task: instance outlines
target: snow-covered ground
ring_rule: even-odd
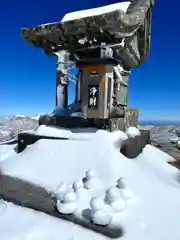
[[[0,144],[0,164],[7,159],[12,156],[16,156],[16,151],[15,153],[14,149],[16,145],[17,144],[7,145]]]
[[[0,239],[7,240],[55,240],[63,239],[64,240],[76,240],[74,239],[82,240],[90,238],[98,238],[96,233],[91,231],[86,231],[82,228],[72,223],[65,221],[60,220],[49,216],[43,213],[34,211],[30,209],[17,206],[11,203],[6,202],[0,204]],[[106,239],[105,237],[101,237],[101,239]]]
[[[126,197],[112,204],[112,209],[121,208],[120,213],[111,213],[111,223],[120,224],[125,230],[125,234],[119,239],[128,240],[151,240],[167,239],[176,240],[180,240],[180,230],[179,226],[180,220],[180,171],[167,163],[174,160],[170,156],[150,145],[147,145],[141,154],[135,159],[128,159],[121,154],[118,147],[127,136],[121,132],[109,133],[102,130],[96,130],[85,129],[80,132],[63,129],[53,129],[49,127],[40,126],[37,132],[41,134],[64,137],[69,137],[71,140],[41,140],[30,146],[21,153],[16,155],[11,146],[2,153],[2,148],[0,148],[1,154],[1,161],[0,165],[1,171],[5,174],[23,179],[42,187],[49,191],[57,193],[62,180],[66,185],[78,187],[85,176],[88,169],[92,169],[89,175],[97,174],[98,181],[93,186],[92,182],[84,185],[83,189],[87,192],[88,197],[84,205],[80,202],[79,207],[72,203],[71,208],[75,206],[81,210],[84,208],[90,208],[90,204],[96,208],[103,199],[107,190],[116,188],[117,180],[124,177],[127,181],[127,186],[121,191]],[[69,222],[51,217],[43,214],[8,203],[5,208],[0,205],[3,209],[0,214],[0,239],[5,239],[9,240],[14,239],[33,239],[63,239],[67,240],[72,239],[88,239],[93,238],[99,240],[108,238]],[[102,216],[108,218],[108,213],[97,209],[93,212],[93,216],[100,221]],[[75,198],[70,195],[64,197],[70,202]],[[114,198],[117,194],[114,190],[110,192]],[[92,201],[93,197],[97,203],[93,205]],[[21,219],[17,222],[17,216],[21,215]],[[130,192],[131,201],[127,200]],[[62,210],[62,204],[58,207]],[[88,185],[93,189],[88,189]],[[102,199],[96,199],[97,196]]]

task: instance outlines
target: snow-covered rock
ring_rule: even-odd
[[[78,206],[77,197],[75,193],[71,191],[67,191],[69,192],[66,192],[63,198],[63,200],[58,200],[57,203],[57,208],[60,213],[65,214],[72,214],[76,211]]]
[[[126,134],[129,136],[127,137],[133,138],[137,136],[140,136],[141,134],[139,130],[140,129],[138,129],[135,127],[129,127],[128,129],[127,127]]]
[[[105,204],[102,198],[98,197],[93,197],[90,202],[91,210],[91,215],[92,221],[96,224],[104,226],[109,224],[111,220],[112,216],[109,211],[106,211]]]

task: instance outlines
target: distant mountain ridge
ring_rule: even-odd
[[[155,126],[180,126],[180,121],[164,121],[150,120],[141,120],[139,121],[140,125],[144,125]]]
[[[17,115],[4,117],[8,120],[21,120],[25,119],[36,120],[38,121],[40,116],[41,115],[29,116],[18,114]]]

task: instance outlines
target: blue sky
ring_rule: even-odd
[[[69,0],[65,1],[55,0],[41,0],[21,1],[7,0],[5,1],[0,1],[0,27],[1,31],[0,38],[0,82],[0,115],[13,114],[26,114],[30,115],[38,113],[50,112],[54,109],[55,103],[55,58],[46,56],[43,51],[29,45],[20,35],[20,29],[23,27],[29,27],[48,22],[58,21],[66,12],[94,7],[118,1],[104,0],[88,0],[80,1]],[[164,120],[180,120],[180,72],[179,68],[180,50],[179,41],[180,37],[179,24],[179,10],[180,4],[178,0],[164,1],[166,0],[156,0],[153,15],[151,52],[147,61],[141,66],[133,70],[131,76],[129,84],[129,103],[130,107],[138,107],[140,110],[140,118],[144,120],[153,120],[157,119]],[[165,21],[169,18],[169,22]]]

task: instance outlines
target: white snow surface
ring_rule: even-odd
[[[158,240],[163,239],[180,240],[180,181],[180,171],[167,163],[173,158],[150,145],[146,146],[141,154],[135,159],[129,159],[122,155],[116,145],[113,144],[123,135],[115,133],[110,133],[102,130],[94,131],[89,131],[77,133],[66,129],[53,129],[46,127],[42,127],[37,130],[45,134],[50,134],[50,129],[57,136],[70,136],[73,138],[67,141],[57,140],[40,140],[26,149],[21,153],[11,155],[4,160],[0,164],[1,171],[6,174],[20,178],[43,187],[50,191],[56,191],[59,185],[62,181],[68,184],[72,184],[77,179],[81,179],[85,177],[87,170],[93,169],[104,186],[104,192],[109,188],[116,186],[118,179],[122,177],[128,180],[128,189],[132,190],[133,194],[133,201],[127,204],[126,208],[119,214],[115,217],[114,221],[120,223],[125,230],[125,235],[119,239],[126,240]],[[18,239],[16,240],[27,239],[61,239],[66,240],[75,239],[82,240],[86,239],[103,240],[109,238],[76,225],[72,223],[58,219],[25,208],[24,209],[7,202],[5,210],[1,211],[2,205],[0,203],[0,239],[7,240]],[[21,216],[21,218],[17,221],[17,216]]]
[[[92,139],[90,138],[94,137],[94,133],[98,130],[94,128],[80,129],[73,129],[73,131],[71,131],[68,129],[59,129],[50,127],[43,125],[42,125],[36,130],[38,131],[33,131],[34,134],[45,135],[45,136],[56,137],[62,137],[74,139],[87,140]]]
[[[122,10],[120,11],[126,12],[128,7],[130,3],[131,2],[119,2],[121,3],[117,3],[108,5],[101,7],[90,9],[83,10],[79,11],[71,12],[66,14],[61,21],[62,22],[70,21],[73,20],[87,17],[91,16],[95,16],[99,15],[113,11],[118,10]]]
[[[66,240],[76,240],[74,239],[82,240],[90,238],[94,238],[98,240],[99,235],[92,231],[85,230],[81,227],[69,222],[57,219],[49,216],[43,213],[34,211],[30,209],[17,206],[11,203],[6,202],[0,204],[0,239],[5,240],[50,240],[48,239],[57,240],[61,239]],[[104,237],[100,237],[101,240],[108,239]]]
[[[0,144],[0,163],[4,161],[10,157],[16,156],[16,154],[14,150],[15,144],[11,145],[6,145]]]

